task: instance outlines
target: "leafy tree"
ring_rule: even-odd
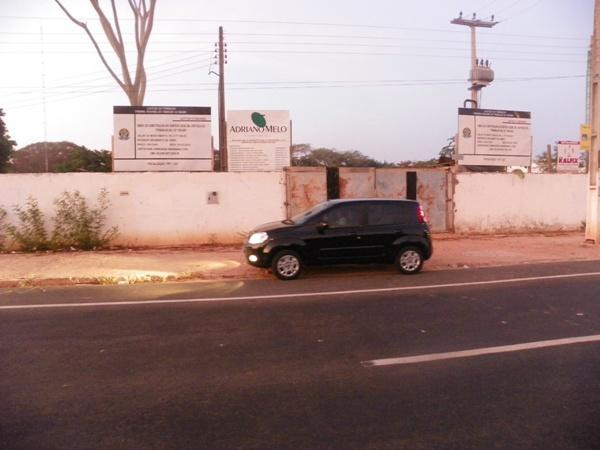
[[[83,29],[90,39],[104,65],[110,74],[127,96],[132,106],[138,106],[143,105],[145,95],[147,79],[144,63],[145,53],[153,26],[155,7],[157,0],[127,0],[134,18],[134,31],[136,51],[136,67],[134,76],[132,77],[128,60],[117,8],[115,4],[115,0],[111,0],[112,20],[105,13],[97,0],[89,0],[98,17],[105,35],[119,61],[122,77],[118,76],[116,72],[108,62],[97,41],[85,22],[77,20],[59,0],[54,0],[72,22]]]
[[[0,107],[0,173],[6,173],[8,168],[10,164],[11,155],[17,143],[9,137],[8,131],[2,118],[5,114]]]
[[[417,161],[410,160],[402,161],[396,164],[395,167],[410,168],[426,168],[439,167],[440,163],[439,164],[438,158],[433,158],[428,160],[415,160]]]
[[[439,154],[438,163],[446,165],[454,165],[454,157],[456,149],[456,136],[451,136],[453,137],[448,138],[445,146],[440,150]]]
[[[59,142],[45,142],[33,143],[21,149],[15,151],[12,156],[11,171],[18,173],[34,173],[45,172],[44,161],[44,155],[47,155],[49,172],[110,172],[112,164],[111,152],[104,150],[91,150],[79,145],[66,141]]]
[[[334,149],[322,148],[313,149],[309,144],[296,144],[292,146],[292,166],[307,166],[312,167],[316,166],[337,167],[395,167],[398,165],[391,163],[378,161],[365,155],[358,151],[339,151]]]
[[[106,150],[90,150],[84,147],[76,150],[70,154],[66,162],[60,164],[55,168],[54,172],[111,172],[112,168],[112,162],[111,153]]]

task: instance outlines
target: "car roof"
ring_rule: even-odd
[[[393,202],[414,203],[418,203],[418,201],[409,199],[401,199],[379,198],[357,198],[353,199],[334,199],[326,201],[332,204],[338,204],[358,202]]]

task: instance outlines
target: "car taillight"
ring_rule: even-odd
[[[419,223],[427,223],[427,218],[421,206],[418,206],[417,211],[417,218]]]

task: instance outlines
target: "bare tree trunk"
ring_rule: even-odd
[[[104,65],[112,77],[127,96],[131,106],[139,106],[143,105],[147,83],[147,78],[144,65],[145,59],[145,53],[153,26],[155,7],[157,0],[127,0],[134,17],[135,29],[135,42],[137,53],[135,76],[132,78],[128,63],[115,0],[111,0],[112,16],[112,22],[107,16],[100,5],[98,0],[89,0],[99,18],[103,31],[118,59],[120,64],[121,78],[117,73],[108,63],[95,38],[85,23],[76,19],[63,5],[59,0],[54,0],[72,22],[84,30],[90,39]]]

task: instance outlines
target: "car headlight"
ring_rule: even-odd
[[[257,232],[259,233],[254,233],[250,236],[248,240],[249,244],[261,244],[265,242],[268,238],[268,234],[265,232]]]

